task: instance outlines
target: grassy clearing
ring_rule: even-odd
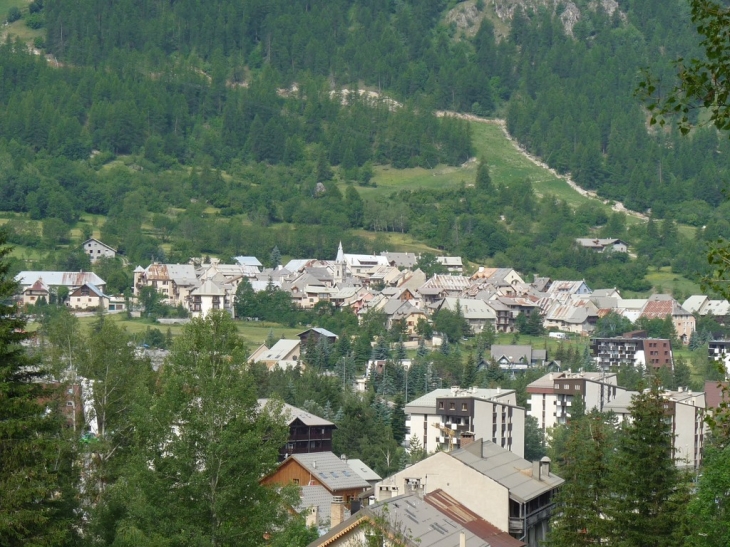
[[[571,188],[566,181],[554,175],[548,170],[533,163],[517,150],[505,136],[501,126],[489,123],[471,122],[471,126],[476,156],[485,158],[489,164],[491,177],[495,184],[506,185],[529,178],[532,182],[536,192],[540,195],[551,194],[575,207],[584,203],[591,202],[597,203],[609,213],[610,207],[597,200],[581,195]],[[377,166],[373,177],[376,187],[357,187],[363,197],[373,197],[401,190],[428,189],[443,189],[473,184],[477,166],[476,162],[468,162],[462,166],[456,167],[440,165],[431,170],[421,168],[395,169],[388,166]]]
[[[678,274],[672,272],[670,267],[663,267],[659,269],[651,269],[646,277],[652,284],[657,291],[672,294],[676,292],[686,296],[693,294],[703,294],[700,285]]]
[[[295,338],[296,334],[302,332],[303,328],[288,328],[277,323],[236,321],[238,331],[248,344],[251,350],[264,342],[272,330],[275,339],[284,338]],[[169,328],[173,337],[179,336],[183,330],[183,325],[166,325],[148,322],[140,319],[127,319],[126,313],[107,315],[107,319],[115,321],[119,326],[124,328],[130,334],[137,334],[145,332],[149,328],[157,328],[165,334]],[[96,317],[81,317],[79,321],[84,332],[88,334],[92,324],[96,321]]]
[[[389,232],[374,232],[363,230],[353,230],[353,234],[366,240],[383,242],[389,249],[400,252],[412,252],[414,253],[429,252],[435,253],[437,250],[423,243],[416,240],[409,234],[405,234]]]

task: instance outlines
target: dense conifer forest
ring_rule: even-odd
[[[0,209],[45,221],[43,235],[47,248],[68,242],[68,232],[85,213],[107,216],[100,235],[136,263],[155,258],[182,262],[192,255],[268,254],[275,245],[287,256],[332,256],[340,237],[352,251],[383,250],[384,245],[351,230],[401,232],[437,250],[545,275],[586,278],[592,283],[646,291],[645,269],[671,265],[674,272],[696,278],[705,272],[702,244],[689,246],[688,231],[678,232],[676,222],[696,228],[700,242],[730,235],[727,207],[722,204],[730,147],[712,128],[700,128],[683,140],[675,129],[653,130],[635,92],[643,67],[671,82],[672,59],[698,53],[687,6],[681,1],[575,2],[581,16],[570,26],[563,21],[565,6],[536,2],[514,3],[511,18],[497,19],[492,2],[474,4],[480,19],[469,34],[443,17],[457,4],[444,1],[231,1],[203,2],[35,0],[32,14],[47,31],[34,54],[22,43],[6,42],[0,49]],[[468,184],[461,191],[408,190],[363,200],[358,189],[372,184],[373,166],[436,168],[437,164],[459,166],[474,154],[468,122],[451,117],[434,118],[434,109],[506,117],[509,131],[529,150],[588,189],[650,215],[654,222],[634,224],[589,206],[576,210],[549,196],[534,195],[529,185]],[[625,238],[640,251],[638,261],[591,256],[575,249],[572,240],[592,233]],[[41,243],[41,234],[16,219],[10,225],[10,241],[29,246]],[[47,258],[48,266],[73,265],[82,258],[60,254]]]

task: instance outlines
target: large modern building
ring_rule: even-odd
[[[603,411],[607,403],[615,400],[617,396],[626,392],[623,388],[617,386],[617,377],[616,373],[592,372],[582,372],[578,373],[564,372],[558,372],[545,375],[527,386],[529,408],[527,413],[538,420],[539,427],[544,430],[566,422],[571,416],[571,411],[576,399],[581,397],[586,411],[596,409]]]
[[[663,391],[663,397],[665,401],[664,407],[667,418],[671,421],[671,431],[673,438],[673,454],[679,467],[698,469],[701,463],[704,444],[706,401],[704,392],[694,392],[681,387],[678,391]],[[620,422],[626,419],[630,419],[630,408],[632,399],[638,392],[626,391],[605,406],[604,410],[615,412]]]
[[[657,369],[663,367],[673,368],[673,354],[670,340],[666,339],[633,337],[626,335],[622,337],[608,338],[592,338],[591,343],[591,353],[598,367],[605,371],[616,371],[622,367],[628,365],[640,367]]]
[[[515,390],[472,388],[461,388],[457,386],[451,388],[437,389],[411,402],[405,407],[407,432],[407,438],[417,437],[426,451],[430,453],[440,449],[452,450],[460,447],[464,437],[469,439],[480,438],[487,439],[521,457],[524,455],[524,433],[525,409],[517,405]]]
[[[391,476],[376,484],[375,493],[378,502],[395,496],[417,492],[424,496],[440,490],[451,496],[477,515],[513,537],[525,542],[531,547],[538,547],[546,536],[554,504],[554,497],[564,480],[550,471],[550,459],[546,457],[540,461],[531,462],[491,442],[479,440],[451,453],[439,452]]]

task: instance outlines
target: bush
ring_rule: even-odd
[[[42,36],[38,36],[36,37],[35,37],[33,42],[36,49],[40,50],[45,48],[45,41],[43,37]]]
[[[43,10],[44,4],[43,5],[43,0],[33,0],[29,5],[29,10],[30,14],[33,14],[38,13]]]
[[[32,29],[41,29],[44,25],[44,17],[40,13],[29,14],[25,21],[26,26]]]
[[[18,20],[22,17],[22,15],[19,8],[17,7],[12,7],[8,10],[7,14],[6,19],[8,23],[12,23]]]

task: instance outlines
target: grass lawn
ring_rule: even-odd
[[[236,325],[239,332],[249,345],[251,351],[264,342],[272,329],[275,338],[294,338],[297,333],[302,332],[304,328],[288,328],[277,323],[236,321]],[[152,323],[139,319],[127,319],[125,313],[107,315],[107,318],[116,322],[130,334],[142,333],[149,328],[156,328],[166,334],[168,327],[174,337],[180,335],[184,327],[180,325],[165,325],[157,323]],[[87,334],[96,318],[92,316],[79,318],[83,331]]]

